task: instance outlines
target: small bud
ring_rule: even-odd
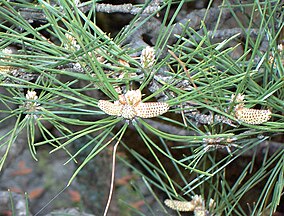
[[[68,33],[65,33],[65,36],[68,41],[68,42],[66,45],[65,43],[65,47],[73,50],[79,50],[80,48],[80,47],[77,43],[76,39]]]
[[[231,103],[235,97],[236,97],[235,102],[239,103],[244,101],[245,96],[241,94],[239,94],[236,96],[233,94],[232,93],[231,99]]]
[[[127,91],[127,92],[124,96],[125,100],[128,105],[136,105],[141,102],[142,95],[140,90],[138,88],[137,90],[133,90]]]
[[[154,48],[153,48],[149,46],[147,46],[147,47],[143,49],[140,57],[141,65],[144,68],[149,68],[153,66],[155,61],[155,52]]]
[[[283,49],[283,44],[279,44],[278,43],[277,48],[280,53],[282,53],[282,52],[284,48]]]
[[[5,48],[1,51],[5,54],[13,54],[15,51],[11,48],[7,47]]]
[[[38,97],[35,91],[31,90],[33,91],[28,90],[26,94],[26,96],[27,102],[26,100],[23,106],[26,110],[27,112],[31,112],[32,113],[40,109],[40,104],[34,101],[37,100],[38,98]],[[29,114],[26,116],[31,117],[29,116],[37,117],[36,114]],[[33,101],[31,101],[32,99]]]
[[[26,99],[31,100],[37,100],[38,98],[38,96],[37,96],[35,91],[30,91],[28,90],[26,95]]]
[[[238,103],[235,107],[235,109],[239,108],[244,106],[244,100],[245,96],[241,94],[236,95],[236,97],[233,93],[231,96],[231,98],[230,102],[233,102],[235,97],[235,102]]]
[[[15,53],[15,50],[11,48],[7,47],[5,48],[4,49],[0,51],[0,64],[1,64],[1,62],[7,63],[11,61],[9,60],[11,56],[8,55]],[[13,67],[8,65],[0,65],[0,69],[0,73],[5,74],[9,73],[15,68]]]

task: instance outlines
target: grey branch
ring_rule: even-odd
[[[228,118],[224,116],[218,115],[219,114],[213,115],[212,113],[208,114],[203,114],[196,110],[193,111],[184,113],[186,114],[184,115],[187,116],[193,119],[197,122],[201,124],[207,124],[207,125],[219,123],[223,123],[229,125],[233,127],[236,127],[236,125],[232,123],[234,122]]]
[[[148,6],[142,11],[141,12],[142,8],[136,6],[131,4],[114,5],[112,4],[105,4],[101,3],[103,4],[96,4],[96,8],[95,6],[97,12],[110,13],[126,13],[134,15],[141,13],[143,15],[148,15],[154,13],[158,11],[160,7],[156,4],[151,4]],[[91,6],[87,6],[79,7],[79,9],[83,12],[85,12],[91,9],[92,6],[90,5]]]
[[[125,13],[135,15],[141,13],[141,15],[147,15],[152,14],[160,10],[159,2],[158,4],[155,0],[153,4],[148,5],[142,12],[142,8],[134,5],[132,4],[125,4],[119,5],[107,4],[101,3],[103,4],[96,3],[95,8],[96,12],[109,13]],[[32,23],[36,21],[44,23],[48,22],[46,16],[42,10],[35,9],[29,8],[20,8],[19,10],[19,14],[26,20],[30,23]],[[79,9],[84,13],[92,9],[94,5],[89,5],[85,6],[79,6]]]

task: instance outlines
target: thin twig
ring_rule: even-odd
[[[167,51],[178,61],[178,62],[183,68],[183,69],[185,72],[190,81],[196,90],[198,89],[198,88],[194,82],[191,76],[188,71],[188,70],[185,65],[185,63],[180,60],[175,54],[175,53],[170,50]]]
[[[67,191],[65,190],[69,187],[68,186],[69,185],[64,186],[64,188],[60,191],[50,200],[33,216],[35,216],[39,215],[42,211],[48,207],[57,197],[65,191]]]
[[[117,148],[120,140],[118,140],[115,144],[113,150],[112,165],[111,182],[109,194],[107,203],[105,208],[104,215],[105,216],[107,215],[110,205],[113,193],[114,188],[115,172],[116,156]]]

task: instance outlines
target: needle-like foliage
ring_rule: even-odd
[[[139,167],[122,158],[125,165],[130,167],[136,175],[141,176],[147,188],[159,204],[161,212],[156,212],[147,204],[149,211],[154,215],[171,215],[171,210],[163,204],[163,198],[192,202],[199,194],[205,212],[211,215],[254,215],[271,214],[277,210],[283,190],[284,150],[283,146],[284,134],[284,73],[283,28],[284,24],[281,1],[255,1],[251,3],[233,3],[225,0],[217,8],[211,0],[206,8],[192,13],[183,20],[181,13],[188,1],[148,1],[144,4],[135,6],[127,12],[133,15],[130,22],[115,35],[111,36],[98,27],[97,13],[105,6],[97,1],[78,2],[69,0],[49,1],[40,0],[37,4],[24,1],[0,1],[0,90],[1,115],[0,124],[9,125],[7,132],[0,137],[0,170],[5,169],[5,161],[9,159],[9,153],[20,134],[26,133],[27,145],[34,159],[38,159],[37,150],[46,145],[53,147],[50,153],[63,150],[71,157],[68,161],[81,161],[68,184],[68,186],[82,169],[110,145],[117,142],[139,163]],[[121,115],[121,107],[129,106],[121,103],[127,92],[138,89],[142,92],[142,105],[150,101],[153,109],[163,105],[162,110],[152,119],[142,118],[148,113],[147,106],[141,106],[139,112],[144,114],[131,113],[131,118],[125,118],[126,114]],[[143,39],[144,34],[151,34],[152,49]],[[89,140],[77,150],[74,146],[77,140]],[[131,140],[139,140],[139,146],[130,145]],[[115,110],[115,114],[111,116],[104,110]],[[137,216],[142,213],[128,206]],[[244,200],[250,194],[254,194],[252,200]],[[104,5],[111,10],[123,10],[113,7]],[[141,149],[147,149],[147,156],[141,153]],[[80,155],[87,150],[85,157],[82,161]],[[223,22],[230,16],[230,23]],[[127,135],[127,130],[131,130],[131,136]],[[193,208],[193,212],[197,216],[197,210]],[[249,208],[243,202],[250,203]],[[239,158],[250,158],[243,161]]]

